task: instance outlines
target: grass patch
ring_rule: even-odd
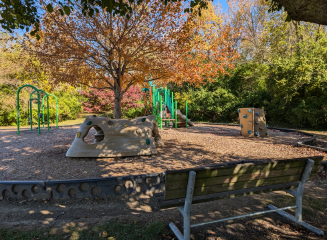
[[[40,230],[20,231],[14,231],[10,229],[0,229],[0,239],[13,240],[27,240],[48,239],[55,240],[59,239],[80,240],[94,240],[98,239],[117,240],[150,240],[161,239],[162,235],[169,230],[167,230],[164,223],[158,222],[154,222],[146,224],[142,223],[136,223],[132,222],[122,223],[113,220],[103,225],[95,226],[90,227],[86,229],[82,227],[66,227],[63,231],[59,232],[55,232],[49,229]]]
[[[304,203],[303,205],[304,207],[309,206],[314,209],[317,210],[324,212],[327,212],[327,198],[320,198],[304,197]]]

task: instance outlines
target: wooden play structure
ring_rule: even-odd
[[[159,134],[158,127],[154,120],[154,116],[139,117],[131,120],[125,119],[112,119],[105,117],[99,117],[95,115],[89,115],[85,120],[80,127],[71,146],[65,155],[68,157],[122,157],[127,156],[150,155],[157,154],[156,147],[159,147],[163,145]],[[93,126],[97,132],[94,136],[94,144],[89,144],[83,140]]]
[[[238,110],[239,115],[241,130],[241,134],[242,136],[251,137],[257,137],[259,136],[264,137],[268,135],[267,132],[265,113],[264,109],[260,108],[241,108],[239,109]]]

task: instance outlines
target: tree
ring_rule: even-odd
[[[81,95],[87,99],[83,103],[83,107],[85,112],[90,113],[102,113],[111,112],[114,108],[114,92],[107,89],[94,89],[92,88],[87,90],[82,90]],[[143,95],[140,86],[133,86],[128,89],[125,95],[124,99],[122,101],[122,108],[125,113],[131,108],[138,108],[143,106],[139,103],[142,99]]]
[[[142,83],[151,76],[153,80],[160,79],[162,83],[173,81],[177,82],[184,81],[199,83],[204,80],[203,75],[217,74],[223,71],[223,66],[231,66],[230,61],[234,58],[235,52],[227,45],[228,29],[219,35],[217,21],[212,21],[212,27],[208,26],[204,32],[201,19],[197,19],[197,14],[184,14],[185,7],[179,2],[166,5],[159,1],[153,0],[146,0],[141,5],[133,4],[129,5],[133,8],[133,15],[128,18],[109,13],[104,9],[99,8],[95,18],[82,14],[80,9],[84,6],[78,4],[78,1],[74,2],[74,9],[69,16],[62,16],[57,8],[53,13],[46,13],[40,24],[42,29],[40,33],[41,39],[38,41],[32,38],[26,43],[27,47],[34,49],[36,54],[44,66],[57,82],[67,82],[75,86],[84,85],[101,89],[109,89],[115,92],[115,118],[121,118],[121,103],[124,93],[133,85]],[[206,31],[216,33],[208,40]]]
[[[265,40],[267,33],[265,29],[267,23],[270,19],[270,15],[273,15],[268,13],[268,6],[264,0],[229,0],[228,3],[229,7],[227,13],[227,18],[230,22],[233,27],[237,29],[241,29],[236,45],[238,46],[241,53],[241,57],[243,61],[250,59],[258,61],[264,61],[266,57],[267,51],[269,46]]]
[[[39,0],[2,0],[0,3],[0,23],[2,28],[10,32],[14,29],[26,29],[28,32],[30,27],[35,27],[31,33],[32,36],[36,35],[38,39],[39,37],[38,33],[39,29],[40,18],[38,10]],[[133,9],[130,5],[130,3],[139,5],[145,0],[131,0],[127,1],[119,0],[120,1],[112,0],[80,0],[76,3],[81,6],[81,13],[89,15],[91,17],[99,11],[98,7],[104,9],[105,7],[108,13],[115,15],[126,16],[128,19],[133,13]],[[65,14],[69,15],[74,6],[74,1],[68,0],[64,0],[62,1],[53,1],[47,5],[47,11],[51,13],[53,9],[59,6],[61,15]],[[195,7],[201,9],[207,7],[207,0],[192,0],[190,3],[190,7],[185,9],[185,12],[192,12]],[[166,4],[176,2],[176,0],[160,0],[161,2]]]
[[[21,29],[26,28],[28,32],[29,28],[30,27],[34,26],[34,30],[30,33],[39,37],[38,33],[39,29],[39,21],[40,17],[37,10],[37,0],[2,0],[0,3],[0,23],[2,28],[10,32],[14,29],[22,28]],[[325,0],[265,0],[271,3],[271,11],[280,10],[284,7],[287,12],[288,12],[289,18],[298,21],[304,21],[326,25],[327,25],[327,15],[325,9],[327,8],[327,4]],[[103,8],[107,8],[108,12],[117,15],[129,17],[132,13],[132,9],[128,4],[132,2],[140,5],[144,0],[115,1],[117,0],[80,0],[78,3],[82,5],[81,12],[92,17],[96,13],[98,9],[97,7]],[[59,5],[61,10],[61,15],[70,14],[72,0],[62,2],[58,1],[58,5],[50,4],[47,5],[47,11],[52,12],[55,7]],[[191,12],[195,8],[205,9],[207,6],[207,0],[191,0],[189,7],[184,10],[187,12]],[[160,0],[166,4],[177,1],[175,0]]]
[[[289,20],[302,21],[320,24],[327,25],[327,15],[326,11],[327,7],[327,2],[324,0],[265,0],[270,2],[270,9],[273,11],[280,10],[284,8],[288,14]]]

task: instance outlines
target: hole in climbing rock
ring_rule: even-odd
[[[101,191],[100,187],[93,187],[91,190],[91,194],[94,196],[98,196],[99,195]]]
[[[128,188],[132,188],[134,185],[132,181],[130,180],[126,180],[125,182],[125,186],[128,190]]]
[[[19,186],[17,185],[13,185],[12,188],[12,192],[16,194],[18,194],[19,190]]]
[[[135,190],[136,188],[136,192],[144,192],[146,189],[143,183],[139,183],[137,184]]]
[[[65,191],[66,190],[66,186],[63,184],[59,184],[58,186],[57,184],[56,191],[59,193],[61,193]]]
[[[157,179],[155,178],[146,178],[146,182],[148,185],[148,186],[152,187],[153,186],[157,183]]]
[[[40,192],[40,190],[39,186],[35,185],[33,185],[31,189],[32,193],[36,194]]]
[[[94,144],[100,142],[104,139],[104,135],[103,131],[99,126],[95,125],[90,128],[87,133],[84,137],[83,139],[85,143],[90,144]]]
[[[85,192],[89,189],[89,184],[87,183],[81,183],[79,187],[80,191]]]
[[[77,194],[77,189],[74,188],[70,188],[68,191],[68,193],[69,197],[73,197],[72,198],[76,196]]]
[[[29,198],[31,195],[29,191],[25,189],[25,190],[22,191],[22,196],[25,198]]]
[[[2,194],[3,198],[8,198],[10,195],[10,191],[6,189],[4,190],[3,190]]]

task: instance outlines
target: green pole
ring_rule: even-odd
[[[56,126],[58,129],[58,101],[56,96],[52,94],[49,93],[48,95],[50,95],[54,97],[56,101]]]
[[[162,101],[162,97],[160,94],[160,129],[162,129],[162,122],[163,114]]]
[[[172,103],[171,101],[172,109],[172,114],[171,118],[174,118],[174,94],[172,91]]]
[[[30,97],[30,117],[31,131],[34,129],[32,129],[33,121],[32,118],[33,120],[32,116],[33,118],[32,113],[32,101]]]
[[[165,92],[164,90],[165,95],[164,102],[165,100],[164,108],[165,106],[164,113],[164,117],[166,120],[167,116],[166,112],[167,110],[167,93],[168,95],[167,87],[165,87]],[[167,121],[165,121],[165,126],[167,126]]]
[[[55,97],[56,101],[56,126],[58,129],[58,104],[57,97]]]
[[[48,92],[47,94],[44,90],[40,89],[38,90],[42,92],[45,94],[42,99],[42,105],[41,103],[42,113],[42,119],[43,129],[44,127],[44,97],[47,96],[47,104],[48,102]],[[30,99],[31,97],[34,93],[36,91],[33,91],[30,95]],[[49,114],[49,105],[47,105],[47,111]],[[39,114],[38,116],[38,120],[40,118]],[[48,125],[48,132],[49,130],[49,123]]]
[[[50,131],[49,122],[49,100],[48,102],[49,98],[47,94],[47,119],[48,131]]]
[[[177,101],[175,101],[175,110],[174,108],[175,114],[175,127],[177,130]]]
[[[154,116],[155,114],[155,86],[152,86],[152,105],[153,109],[152,112]]]
[[[188,120],[187,113],[188,115],[188,111],[187,100],[186,102],[186,129],[187,127]]]
[[[157,120],[158,125],[160,120],[160,118],[159,120],[160,116],[160,108],[161,110],[160,105],[160,94],[158,90],[157,91],[157,106],[158,104],[157,109],[157,117],[158,115]]]
[[[31,108],[30,112],[31,124],[31,130],[32,132],[33,121],[32,118],[33,120],[32,109],[32,102],[31,98],[32,100],[32,96],[36,91],[35,89],[30,95],[30,110]]]
[[[58,100],[56,96],[52,94],[48,93],[47,94],[54,97],[56,101],[56,128],[58,128]],[[48,119],[48,130],[49,128],[49,117]],[[49,115],[49,109],[48,111],[48,117]],[[48,103],[48,98],[47,100],[47,105]]]
[[[19,123],[19,94],[21,89],[25,87],[30,87],[36,90],[38,94],[38,115],[40,112],[40,107],[39,103],[40,105],[39,98],[39,92],[37,88],[35,86],[31,85],[24,85],[20,87],[17,91],[17,135],[21,134],[20,133],[19,126],[20,128]],[[38,117],[38,134],[40,134],[40,122]],[[32,119],[31,120],[32,122]]]
[[[168,88],[168,95],[169,97],[167,99],[167,103],[169,106],[171,110],[171,101],[169,101],[170,99],[170,91]]]
[[[42,119],[43,129],[44,127],[44,97],[47,95],[44,95],[42,99]]]
[[[50,131],[49,122],[49,107],[48,94],[46,95],[44,95],[42,99],[42,110],[43,116],[42,114],[43,125],[43,129],[44,127],[44,98],[47,97],[47,119],[48,131]]]
[[[39,91],[37,92],[38,98],[37,102],[38,100],[38,115],[39,117],[40,111],[40,96]],[[38,117],[38,134],[42,133],[40,131],[40,118]]]

